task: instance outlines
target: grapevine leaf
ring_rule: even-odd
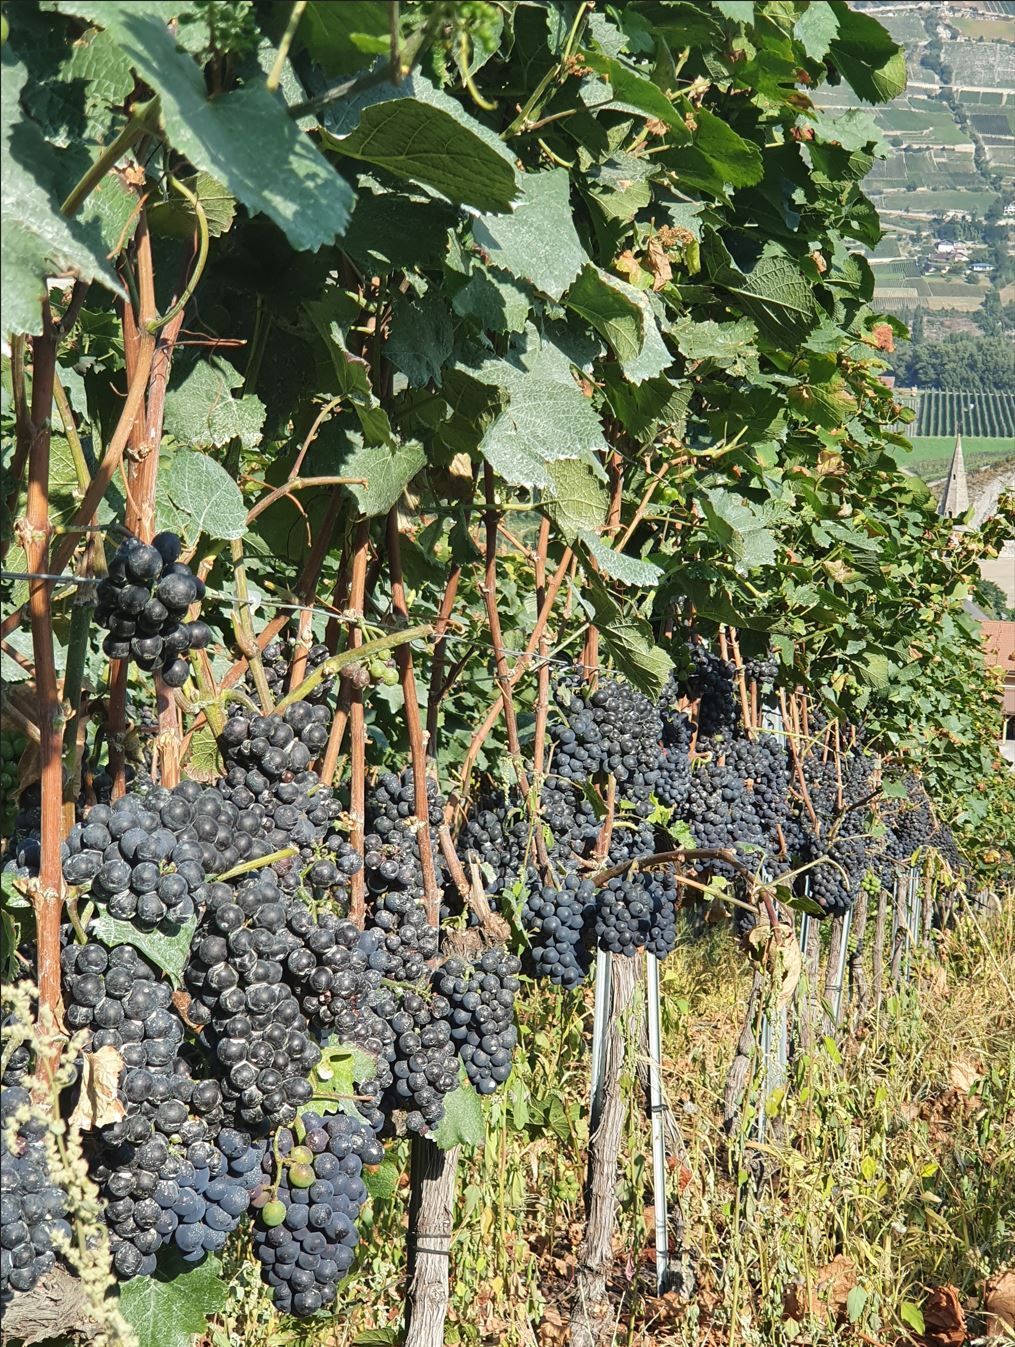
[[[730,368],[735,373],[743,376],[758,371],[758,358],[755,345],[757,331],[753,323],[746,319],[720,324],[710,319],[698,320],[685,316],[672,323],[670,331],[682,354],[689,360],[710,360],[720,368]]]
[[[347,396],[357,414],[366,442],[373,444],[390,444],[394,438],[387,414],[378,401],[371,384],[369,368],[366,361],[348,351],[338,322],[331,320],[327,301],[309,301],[304,304],[304,309],[323,344],[334,373],[337,391]]]
[[[411,386],[418,387],[433,381],[439,388],[442,368],[452,354],[453,346],[452,323],[445,300],[432,288],[423,298],[405,295],[394,307],[386,353],[396,369],[403,373]]]
[[[591,108],[632,112],[661,122],[685,140],[689,138],[689,133],[680,113],[658,85],[609,56],[589,52],[584,55],[583,62],[603,78],[609,86],[605,91],[597,80],[584,83],[581,93],[583,101]]]
[[[199,172],[182,180],[184,186],[196,196],[205,213],[210,237],[218,237],[229,230],[235,217],[236,201],[220,182],[209,173]],[[173,237],[192,238],[195,229],[196,215],[190,202],[181,195],[175,195],[163,201],[154,201],[148,206],[147,215],[149,225],[154,232]]]
[[[718,540],[725,546],[740,568],[746,571],[762,566],[774,564],[776,557],[776,541],[768,526],[770,520],[747,500],[719,487],[703,491],[699,499]]]
[[[260,441],[266,413],[263,403],[253,393],[235,398],[232,391],[242,386],[243,378],[233,366],[219,356],[196,363],[182,383],[167,394],[165,409],[165,428],[174,438],[195,448],[222,447],[236,437],[246,449],[254,449]]]
[[[187,775],[192,779],[204,782],[214,782],[222,773],[222,764],[216,735],[209,725],[204,725],[191,734],[186,762]]]
[[[816,322],[818,315],[811,288],[800,269],[778,246],[769,244],[752,270],[746,277],[732,268],[722,269],[716,277],[716,283],[736,296],[743,310],[755,322],[760,334],[773,344],[786,349],[796,348]]]
[[[482,1145],[485,1139],[485,1121],[479,1095],[464,1076],[458,1086],[445,1097],[443,1116],[432,1134],[435,1143],[441,1150],[449,1150],[460,1144],[475,1148]]]
[[[465,286],[454,295],[452,305],[456,313],[463,317],[473,319],[484,331],[519,332],[523,330],[530,311],[530,301],[525,291],[505,274],[494,271],[488,272],[477,266]]]
[[[59,9],[97,24],[112,35],[141,77],[160,95],[161,114],[170,143],[196,167],[216,177],[251,213],[265,213],[285,234],[294,248],[314,251],[342,234],[353,202],[352,190],[288,115],[283,100],[258,79],[209,100],[200,66],[178,47],[166,24],[146,5],[142,7],[124,0],[60,0]]]
[[[637,688],[653,699],[658,698],[674,666],[669,656],[655,644],[653,632],[649,623],[635,616],[624,614],[600,582],[590,577],[581,599],[600,631],[602,641],[618,670]]]
[[[839,23],[835,6],[826,0],[811,0],[806,9],[797,21],[794,28],[794,35],[802,44],[809,59],[817,61],[823,61],[828,52],[831,41],[839,31]]]
[[[213,539],[233,539],[242,537],[246,530],[246,509],[238,486],[226,469],[206,454],[183,450],[174,454],[164,485],[165,492],[185,524],[186,537],[195,543],[202,532]]]
[[[202,1333],[209,1316],[225,1308],[227,1292],[219,1258],[211,1254],[197,1264],[186,1264],[176,1249],[164,1249],[160,1252],[158,1266],[153,1276],[136,1277],[125,1283],[120,1292],[118,1309],[135,1333],[139,1347],[190,1347],[196,1335]]]
[[[521,180],[521,198],[510,216],[483,216],[473,224],[473,241],[488,255],[491,262],[512,275],[531,282],[538,290],[554,299],[560,299],[588,259],[575,229],[569,195],[569,177],[564,169],[553,170],[527,175]]]
[[[396,87],[384,81],[329,107],[323,118],[323,142],[343,155],[374,164],[402,178],[427,185],[454,202],[471,206],[480,211],[502,211],[510,209],[518,188],[513,156],[498,136],[463,110],[460,104],[417,73]]]
[[[636,384],[660,374],[671,362],[672,358],[659,333],[647,295],[590,263],[567,292],[566,304],[589,322],[608,342],[621,364],[627,377]]]
[[[861,98],[872,103],[889,101],[903,92],[907,83],[905,56],[901,47],[893,41],[885,28],[873,16],[842,6],[836,6],[839,34],[830,41],[830,53],[833,61]]]
[[[571,544],[583,530],[596,529],[604,522],[607,508],[607,495],[604,485],[588,464],[577,460],[563,460],[546,464],[546,470],[552,481],[552,486],[547,495],[544,507],[566,541]]]
[[[615,366],[607,366],[604,372],[604,384],[606,396],[612,411],[632,435],[645,440],[650,439],[659,426],[666,426],[678,438],[683,435],[692,389],[690,381],[680,384],[668,378],[660,377],[635,385],[622,378]]]
[[[331,75],[352,74],[364,65],[364,56],[376,56],[387,50],[390,42],[387,11],[373,0],[343,0],[342,4],[312,0],[307,7],[299,32],[301,39],[316,62]]]
[[[753,0],[714,0],[714,8],[729,20],[740,23],[749,24],[753,23],[754,17],[754,5]]]
[[[118,1093],[119,1078],[124,1066],[123,1058],[114,1046],[106,1045],[94,1052],[84,1051],[81,1057],[80,1093],[69,1122],[85,1130],[101,1127],[118,1122],[124,1118],[127,1111]]]
[[[386,445],[358,445],[342,460],[340,476],[363,479],[365,486],[356,485],[345,488],[353,495],[361,513],[368,518],[387,514],[397,502],[411,479],[426,466],[426,454],[418,441],[408,441],[402,444],[394,443]],[[359,437],[349,436],[354,445]]]
[[[376,1201],[390,1200],[398,1190],[401,1171],[398,1165],[390,1158],[386,1158],[381,1164],[375,1167],[366,1167],[362,1173],[362,1180],[371,1198]]]
[[[474,379],[497,387],[510,398],[508,404],[487,429],[479,446],[482,454],[504,480],[514,485],[552,489],[553,483],[547,464],[564,459],[581,459],[601,476],[602,470],[595,455],[604,445],[602,426],[590,401],[583,396],[571,375],[566,357],[557,362],[551,353],[543,355],[534,368],[506,359],[492,359],[475,369],[463,370]]]
[[[376,1056],[355,1045],[346,1044],[332,1039],[325,1044],[320,1061],[314,1069],[311,1079],[314,1095],[301,1112],[312,1112],[324,1115],[339,1112],[354,1115],[358,1113],[356,1098],[357,1087],[375,1080],[377,1072]]]
[[[46,143],[36,124],[22,115],[18,98],[28,76],[24,66],[14,60],[9,44],[2,51],[3,76],[0,109],[3,125],[0,152],[0,192],[4,229],[0,282],[3,292],[3,333],[40,333],[42,329],[42,302],[47,295],[47,277],[70,274],[85,280],[97,280],[120,296],[124,291],[108,263],[100,223],[61,217],[58,201],[49,194],[42,180],[55,150]]]
[[[89,931],[96,939],[109,948],[121,945],[131,945],[168,976],[175,986],[180,987],[198,918],[192,917],[183,923],[175,934],[169,935],[157,931],[143,932],[131,923],[112,918],[102,909],[89,923]]]
[[[857,1323],[862,1315],[868,1299],[868,1293],[862,1286],[854,1286],[847,1295],[846,1306],[847,1317],[852,1324]]]
[[[657,566],[619,552],[603,541],[597,534],[585,528],[578,536],[593,560],[603,573],[623,584],[645,587],[657,585],[663,573]]]

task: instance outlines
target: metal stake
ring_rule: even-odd
[[[840,1023],[842,998],[852,914],[851,910],[845,913],[842,921],[842,925],[834,994],[833,1013],[834,1022],[837,1027]]]
[[[590,1091],[590,1136],[598,1128],[602,1111],[603,1080],[605,1067],[607,1030],[609,1019],[612,990],[612,958],[609,952],[597,948],[594,993],[594,1009]]]
[[[665,1104],[663,1098],[661,1071],[662,1047],[659,966],[655,956],[646,952],[647,1013],[648,1019],[649,1077],[650,1112],[651,1116],[656,1280],[657,1294],[661,1295],[667,1290],[668,1276],[668,1224],[664,1122]]]

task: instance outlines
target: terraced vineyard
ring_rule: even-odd
[[[920,436],[952,436],[960,430],[971,436],[983,438],[1006,438],[1015,446],[1015,395],[1002,393],[969,394],[960,392],[924,391],[919,394],[915,433]]]

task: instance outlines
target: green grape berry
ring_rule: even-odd
[[[313,1169],[310,1165],[298,1164],[291,1167],[289,1173],[289,1181],[292,1186],[299,1189],[309,1188],[315,1181],[315,1174]]]
[[[395,686],[399,681],[399,674],[393,666],[385,665],[379,679],[382,685],[387,686]]]
[[[296,1166],[301,1166],[312,1165],[313,1161],[313,1153],[308,1147],[301,1145],[297,1145],[290,1152],[288,1158],[290,1164]]]
[[[283,1202],[276,1200],[266,1203],[261,1212],[261,1220],[266,1227],[271,1228],[281,1225],[285,1219],[286,1213],[286,1208]]]

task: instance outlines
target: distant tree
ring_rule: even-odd
[[[992,287],[988,292],[980,309],[974,316],[975,321],[985,335],[989,337],[995,337],[1000,336],[1003,328],[1003,310],[1000,295],[997,289]]]

